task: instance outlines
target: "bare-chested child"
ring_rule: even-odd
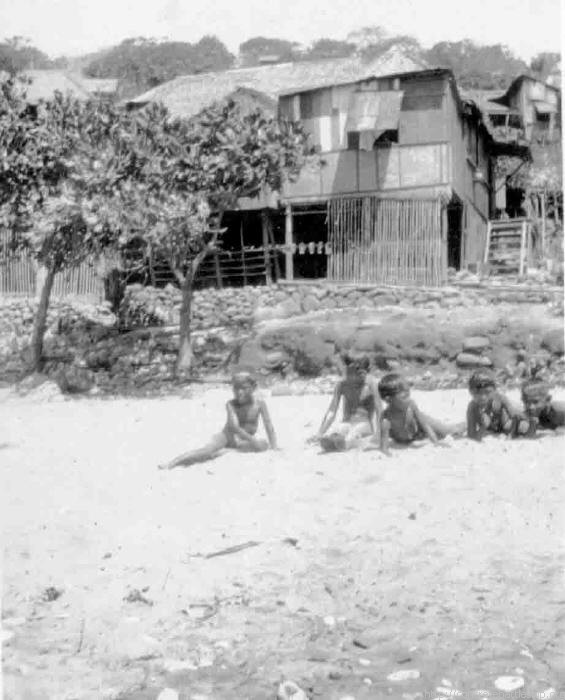
[[[251,452],[260,452],[269,449],[277,449],[276,436],[265,401],[255,398],[256,381],[250,373],[241,371],[235,374],[232,379],[234,398],[228,401],[226,405],[227,417],[226,423],[221,432],[213,436],[209,443],[203,447],[183,454],[168,463],[159,466],[160,469],[170,469],[180,466],[185,467],[214,458],[225,448],[231,448]],[[267,434],[268,442],[255,437],[259,424],[261,418]]]
[[[447,436],[460,434],[463,430],[463,426],[459,425],[449,426],[421,412],[415,403],[410,397],[410,389],[408,384],[402,376],[396,373],[391,373],[384,376],[378,384],[378,392],[387,405],[382,415],[382,427],[383,451],[388,454],[390,438],[401,444],[409,444],[417,440],[428,438],[435,444]]]
[[[548,384],[540,379],[533,379],[524,383],[522,387],[521,394],[525,412],[530,421],[530,434],[534,434],[537,428],[541,429],[557,431],[561,433],[565,431],[565,402],[561,401],[552,400]]]
[[[328,409],[324,417],[317,435],[313,439],[320,442],[323,451],[342,451],[360,445],[362,439],[373,435],[376,442],[380,445],[380,418],[382,410],[382,404],[378,393],[377,382],[369,373],[370,367],[369,359],[365,356],[355,357],[345,353],[342,358],[345,368],[345,377],[337,383]],[[343,399],[343,412],[342,421],[335,426],[334,423],[340,403]]]
[[[479,441],[487,434],[502,434],[512,437],[529,435],[530,427],[530,421],[514,407],[506,397],[497,390],[494,377],[489,370],[477,370],[470,377],[468,386],[472,399],[468,405],[467,412],[467,437]]]

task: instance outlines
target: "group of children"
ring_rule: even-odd
[[[482,369],[473,373],[469,381],[471,400],[468,406],[466,423],[448,425],[423,413],[411,398],[409,385],[399,373],[388,373],[378,382],[370,373],[370,362],[367,357],[344,354],[344,376],[336,385],[331,401],[317,434],[308,441],[318,442],[323,450],[327,452],[347,450],[364,444],[390,454],[390,441],[406,445],[425,438],[438,445],[447,436],[465,436],[480,441],[486,434],[501,434],[510,437],[534,437],[539,429],[555,430],[565,426],[565,402],[552,401],[548,385],[540,379],[533,377],[523,384],[521,394],[523,409],[516,409],[504,395],[497,390],[495,379],[490,371]],[[223,429],[204,447],[181,455],[168,463],[160,465],[159,469],[171,469],[178,466],[187,466],[214,458],[225,448],[256,452],[277,448],[276,436],[266,403],[255,396],[256,382],[251,373],[242,370],[233,376],[232,386],[235,397],[226,403],[227,418]],[[263,422],[268,441],[256,438],[260,418]],[[340,403],[344,403],[342,422],[334,425]]]

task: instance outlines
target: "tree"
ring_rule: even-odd
[[[314,60],[346,57],[351,55],[355,52],[356,48],[355,44],[350,43],[346,41],[335,40],[326,38],[321,38],[313,43],[304,57],[308,60]]]
[[[6,71],[9,75],[14,76],[24,70],[31,69],[41,69],[54,67],[48,56],[32,45],[28,39],[20,36],[15,36],[0,42],[0,71]]]
[[[528,72],[524,61],[515,57],[506,46],[500,44],[492,45],[479,45],[468,39],[456,42],[441,42],[434,45],[424,56],[430,65],[450,68],[463,88],[478,89],[506,89],[512,80],[521,74]]]
[[[348,34],[346,38],[346,41],[355,45],[359,51],[371,46],[377,46],[390,37],[389,31],[379,26],[367,26],[353,31]]]
[[[31,370],[40,371],[42,364],[43,340],[51,291],[56,274],[77,264],[91,256],[97,256],[114,243],[114,231],[109,222],[104,202],[112,190],[113,180],[119,173],[112,144],[120,128],[120,115],[110,106],[92,102],[84,104],[56,93],[54,100],[40,104],[36,114],[27,108],[20,87],[12,80],[1,85],[0,96],[0,224],[12,231],[12,248],[27,250],[45,271],[38,308],[34,321],[31,346]]]
[[[137,175],[135,189],[125,194],[124,200],[130,199],[121,211],[134,211],[139,218],[136,228],[146,242],[164,255],[182,290],[179,351],[177,369],[179,374],[189,371],[192,363],[190,335],[193,284],[201,262],[219,244],[223,211],[234,206],[238,198],[255,196],[265,188],[280,192],[285,179],[295,179],[312,154],[307,135],[300,126],[266,117],[260,110],[243,113],[234,101],[229,100],[213,105],[190,120],[167,120],[164,108],[154,106],[136,115],[135,149],[138,154],[137,161],[143,163]],[[139,189],[139,180],[144,183],[145,191]]]
[[[288,40],[258,36],[250,39],[240,44],[239,49],[240,56],[244,65],[251,66],[259,64],[262,58],[266,57],[277,62],[289,62],[295,59],[295,44]]]
[[[538,78],[545,81],[553,71],[557,69],[561,61],[561,54],[556,52],[541,52],[532,57],[530,64],[530,71]]]
[[[233,63],[234,58],[220,40],[212,36],[205,36],[195,44],[184,42],[162,41],[140,37],[127,39],[90,62],[84,71],[91,77],[119,79],[119,92],[122,97],[132,97],[180,75],[228,69]]]

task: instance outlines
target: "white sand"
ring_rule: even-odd
[[[227,390],[215,389],[190,400],[83,400],[35,404],[19,398],[0,404],[0,454],[5,547],[3,608],[4,632],[14,633],[4,646],[5,698],[102,698],[132,687],[130,698],[154,698],[165,684],[179,689],[182,698],[267,698],[282,676],[312,689],[322,698],[373,698],[391,694],[431,692],[446,679],[462,690],[491,689],[497,676],[522,674],[529,694],[565,682],[563,651],[565,612],[563,585],[563,437],[548,436],[532,442],[490,438],[478,445],[464,440],[444,449],[430,445],[395,451],[391,459],[374,452],[323,455],[303,441],[317,429],[329,396],[271,397],[269,404],[282,451],[260,455],[227,453],[211,463],[160,473],[155,465],[201,443],[222,426]],[[464,390],[413,394],[423,411],[453,421],[463,419],[468,396]],[[261,546],[210,560],[196,556],[253,540]],[[163,658],[205,667],[173,676],[163,674]],[[421,677],[399,686],[385,679],[391,670],[419,669]],[[144,589],[153,606],[122,600],[133,589]],[[47,604],[40,598],[49,585],[63,590],[61,598]],[[361,636],[365,649],[352,643]],[[295,537],[297,546],[281,541]]]

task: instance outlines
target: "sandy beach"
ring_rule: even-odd
[[[203,442],[222,425],[229,389],[198,390],[192,399],[32,401],[4,394],[0,410],[0,452],[4,541],[2,613],[4,696],[7,700],[130,698],[155,699],[165,687],[176,690],[181,700],[273,698],[281,680],[294,680],[311,698],[447,698],[451,689],[469,697],[479,691],[510,698],[497,679],[510,675],[523,698],[549,697],[548,689],[565,692],[565,596],[563,586],[563,437],[548,435],[530,442],[490,438],[478,445],[463,439],[444,448],[427,444],[397,451],[388,459],[376,451],[326,455],[303,442],[317,429],[329,396],[267,397],[282,450],[259,455],[227,453],[207,464],[163,473],[155,465]],[[449,420],[462,420],[469,395],[462,390],[413,393],[422,410]],[[244,543],[251,546],[217,556],[206,556]]]

